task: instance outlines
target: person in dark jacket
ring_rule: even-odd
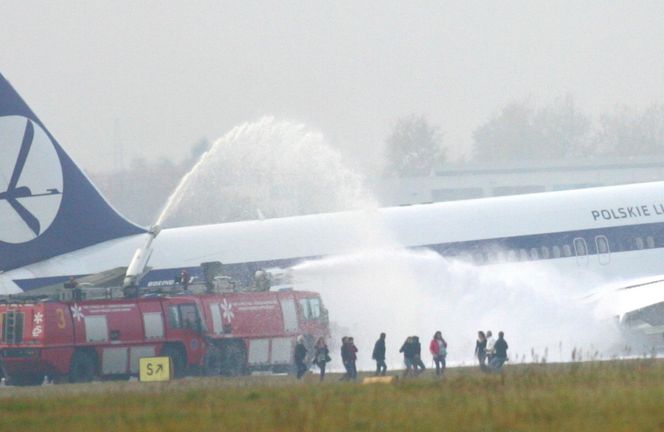
[[[354,343],[354,338],[349,336],[348,341],[349,364],[350,368],[350,380],[357,380],[357,369],[356,365],[357,355],[358,350]]]
[[[352,368],[352,360],[353,354],[351,351],[351,346],[349,342],[350,337],[345,336],[342,337],[341,354],[342,362],[346,371],[346,372],[341,378],[342,381],[351,379],[353,375]]]
[[[320,370],[320,379],[321,383],[324,380],[326,365],[331,359],[329,355],[329,350],[327,346],[323,337],[320,337],[316,343],[315,348],[315,355],[314,360],[316,364]]]
[[[503,364],[507,361],[507,353],[508,345],[504,338],[504,332],[500,331],[497,339],[494,346],[494,353],[492,359],[490,363],[491,370],[495,372],[501,372]]]
[[[306,348],[304,345],[304,337],[301,335],[297,337],[297,342],[295,348],[294,355],[294,359],[296,367],[297,373],[297,378],[300,379],[304,376],[308,369],[305,363],[305,360],[307,352]]]
[[[426,369],[424,364],[421,358],[421,344],[418,336],[413,336],[413,350],[414,354],[413,359],[413,366],[415,375],[419,375]]]
[[[478,338],[476,342],[475,353],[478,359],[481,371],[486,371],[487,369],[485,362],[486,362],[486,350],[487,340],[485,335],[483,331],[478,331]]]
[[[408,337],[404,342],[402,346],[399,351],[399,352],[403,353],[404,359],[404,363],[406,367],[403,376],[405,378],[413,374],[414,356],[414,347],[412,337]]]
[[[381,333],[379,338],[376,342],[373,350],[372,357],[376,362],[376,376],[382,375],[383,377],[386,373],[387,367],[385,361],[385,356],[386,350],[385,341],[386,335],[385,333]]]

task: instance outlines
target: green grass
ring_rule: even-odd
[[[504,375],[488,375],[469,368],[450,369],[445,379],[439,380],[428,375],[390,385],[362,385],[358,383],[339,383],[334,375],[322,386],[312,375],[304,382],[296,382],[292,377],[250,377],[242,379],[198,378],[162,383],[93,383],[89,385],[44,386],[39,388],[0,388],[0,431],[28,430],[41,431],[191,431],[346,431],[351,430],[374,431],[446,430],[499,431],[553,431],[566,430],[639,431],[664,430],[664,361],[644,359],[624,361],[577,363],[557,365],[522,365],[506,367]]]

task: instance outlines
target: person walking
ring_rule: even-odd
[[[413,375],[413,367],[414,349],[412,337],[407,337],[399,351],[401,353],[403,353],[404,363],[406,368],[403,375],[403,379],[410,376]]]
[[[349,336],[348,341],[349,346],[348,350],[349,352],[350,374],[350,380],[357,380],[357,366],[356,368],[357,354],[358,350],[354,343],[354,338]]]
[[[508,345],[504,338],[504,332],[500,331],[497,339],[494,346],[494,352],[492,360],[490,364],[491,370],[497,373],[501,372],[503,364],[507,361],[507,355]]]
[[[306,348],[304,345],[304,338],[301,334],[297,338],[294,355],[294,359],[296,367],[297,373],[297,379],[301,379],[305,374],[307,372],[308,368],[305,363],[305,360],[307,352]]]
[[[493,357],[494,351],[494,346],[496,341],[495,337],[493,337],[491,329],[490,331],[489,329],[486,333],[486,359],[488,365],[490,365]]]
[[[376,361],[376,371],[375,376],[385,376],[387,368],[385,361],[385,357],[386,349],[385,342],[386,334],[382,332],[375,344],[372,355],[372,359]]]
[[[436,367],[436,375],[439,376],[443,375],[446,365],[447,343],[442,336],[441,331],[437,331],[434,335],[429,348],[431,354]]]
[[[414,371],[416,376],[422,373],[426,368],[421,358],[421,344],[418,336],[413,336],[413,350],[414,354],[413,359],[413,365]]]
[[[320,337],[317,341],[314,348],[315,350],[315,355],[314,360],[316,364],[320,370],[320,379],[321,383],[324,380],[326,365],[331,359],[329,355],[329,350],[325,341],[325,337]]]
[[[340,381],[344,381],[349,380],[351,376],[350,359],[350,354],[348,342],[348,336],[342,337],[341,353],[342,363],[346,372],[340,379]]]
[[[478,331],[478,337],[476,342],[475,353],[478,359],[481,371],[487,371],[486,362],[486,346],[487,342],[485,334],[483,331]]]

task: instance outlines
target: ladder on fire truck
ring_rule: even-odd
[[[13,344],[21,341],[17,339],[17,334],[21,334],[21,331],[17,331],[17,311],[9,311],[4,314],[4,324],[3,328],[4,332],[4,339],[6,343]]]

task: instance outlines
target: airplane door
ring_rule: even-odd
[[[587,243],[583,238],[578,237],[573,240],[573,244],[576,256],[577,264],[580,266],[587,266],[589,262]]]
[[[606,236],[601,235],[595,237],[597,251],[599,263],[602,265],[608,265],[610,262],[610,249],[608,240]]]

